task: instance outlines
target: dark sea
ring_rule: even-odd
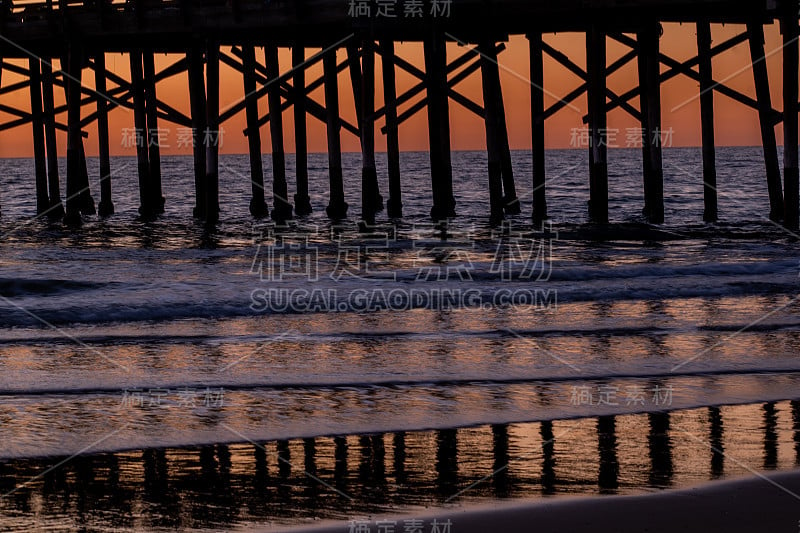
[[[719,223],[704,224],[700,149],[670,148],[664,153],[666,225],[650,228],[642,218],[641,150],[610,150],[610,229],[587,224],[588,154],[585,150],[547,152],[549,224],[531,225],[531,153],[512,153],[522,215],[509,217],[501,228],[489,226],[485,152],[453,152],[453,168],[458,217],[444,225],[432,224],[428,153],[402,153],[404,219],[390,222],[383,211],[369,232],[359,232],[360,154],[344,154],[345,188],[351,219],[334,224],[327,219],[327,155],[309,156],[312,214],[281,226],[249,216],[249,157],[228,155],[220,157],[221,223],[211,229],[192,219],[194,191],[191,157],[162,157],[166,213],[153,222],[139,221],[135,158],[112,159],[115,216],[88,217],[79,229],[35,217],[34,170],[30,159],[0,160],[0,531],[249,531],[312,524],[327,520],[366,520],[378,513],[459,508],[500,499],[643,493],[800,465],[800,252],[797,237],[771,222],[761,148],[718,149]],[[382,195],[388,196],[385,155],[377,157]],[[97,159],[88,158],[94,197],[99,200]],[[294,162],[289,155],[290,194],[294,193]],[[263,156],[269,191],[271,158]]]

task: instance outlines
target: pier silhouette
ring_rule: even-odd
[[[798,223],[798,1],[665,0],[532,2],[528,0],[391,1],[394,16],[388,16],[386,4],[367,0],[235,0],[231,1],[145,0],[45,1],[4,2],[0,28],[0,71],[23,75],[23,81],[0,86],[0,96],[28,89],[31,99],[30,111],[0,103],[0,109],[14,118],[1,124],[0,131],[31,125],[33,132],[37,212],[75,224],[96,210],[85,164],[86,127],[96,121],[101,188],[97,212],[104,217],[113,214],[108,112],[119,107],[131,110],[136,133],[140,215],[147,220],[165,211],[158,129],[165,122],[193,130],[196,217],[212,224],[219,220],[219,134],[221,126],[236,113],[246,113],[252,187],[250,210],[255,218],[270,215],[279,223],[314,210],[308,194],[307,121],[309,116],[326,124],[330,188],[326,212],[333,220],[347,217],[341,158],[341,130],[360,139],[362,162],[360,220],[371,225],[384,206],[390,219],[403,216],[402,183],[399,160],[399,126],[415,114],[427,111],[430,148],[431,217],[440,220],[455,216],[449,112],[453,102],[484,119],[488,157],[486,188],[493,223],[521,211],[511,159],[498,60],[510,35],[527,35],[530,57],[532,157],[532,220],[547,219],[547,181],[544,154],[546,120],[586,93],[588,101],[590,221],[608,223],[608,112],[621,108],[641,123],[643,214],[650,223],[664,223],[664,191],[661,84],[682,75],[699,83],[703,153],[696,186],[704,191],[706,222],[718,218],[713,98],[719,94],[758,111],[763,146],[769,218],[796,230]],[[745,42],[749,45],[756,92],[755,99],[714,78],[711,59]],[[774,109],[764,50],[764,24],[782,24],[783,111]],[[660,51],[663,23],[696,24],[697,56],[678,61]],[[543,59],[546,55],[582,79],[580,85],[547,107]],[[544,33],[570,32],[586,36],[586,67],[541,39]],[[219,109],[220,64],[241,73],[245,98],[226,109]],[[187,72],[189,116],[159,98],[158,84]],[[294,194],[290,196],[284,149],[282,114],[292,108],[297,159]],[[387,137],[388,188],[386,201],[379,189],[375,159],[376,127]],[[619,95],[608,87],[607,77],[634,61],[638,66],[638,85]],[[356,107],[356,124],[344,119],[339,108],[339,74],[349,73]],[[424,70],[395,53],[395,42],[422,42],[424,49]],[[66,206],[59,186],[57,130],[67,131]],[[259,129],[269,124],[271,135],[272,176],[264,176]],[[482,103],[459,92],[457,85],[479,70],[482,84]],[[108,53],[124,53],[130,61],[129,80],[106,69]],[[742,25],[742,32],[712,47],[711,28],[713,24]],[[381,57],[384,106],[376,108],[376,56]],[[605,49],[610,40],[626,46],[629,52],[609,64]],[[397,95],[396,77],[398,70],[419,80],[411,89]],[[774,127],[783,123],[785,145],[782,177]],[[155,68],[154,53],[176,54],[179,59],[162,69]],[[291,47],[292,65],[279,65],[278,50]],[[446,43],[456,42],[464,48],[456,58],[447,56]],[[319,79],[308,80],[308,69],[321,63],[324,73]],[[66,104],[54,106],[54,92],[64,90]],[[94,89],[83,86],[86,70],[94,74]],[[325,87],[322,104],[310,96],[318,87]],[[260,116],[258,106],[264,98],[270,111]],[[257,61],[256,47],[264,48],[264,63]],[[337,62],[338,49],[346,50],[346,60]]]

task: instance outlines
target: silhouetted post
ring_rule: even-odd
[[[507,424],[497,424],[491,426],[493,439],[493,448],[492,483],[494,487],[494,492],[497,497],[508,497],[511,484],[510,482],[509,467],[512,460],[509,453],[509,433]]]
[[[406,457],[406,451],[405,432],[396,432],[393,437],[393,460],[394,478],[398,484],[402,484],[406,482],[407,476],[405,465]]]
[[[296,195],[294,195],[295,213],[299,216],[305,216],[312,212],[308,188],[308,151],[305,82],[305,69],[301,66],[305,60],[305,47],[298,42],[292,49],[292,62],[294,70],[293,81],[295,137]]]
[[[361,65],[359,60],[360,56],[357,45],[352,41],[346,45],[346,51],[348,63],[348,67],[354,98],[354,105],[359,128],[361,127],[362,113],[362,78]]]
[[[67,54],[67,63],[65,81],[65,92],[67,103],[67,117],[68,129],[67,150],[66,211],[63,223],[70,225],[76,225],[81,223],[81,189],[80,184],[81,176],[80,160],[81,142],[80,111],[80,88],[82,72],[82,53],[78,46],[72,43]]]
[[[611,416],[602,416],[597,418],[598,446],[599,463],[598,480],[598,484],[601,493],[615,493],[619,486],[619,465],[617,453],[617,446],[615,417]]]
[[[543,45],[541,32],[535,32],[528,35],[530,54],[532,137],[533,201],[532,218],[535,223],[540,223],[547,219],[546,185],[545,150],[545,120],[544,116],[545,106],[543,55]]]
[[[724,473],[724,463],[725,459],[724,448],[724,427],[720,407],[709,407],[709,420],[710,424],[709,433],[709,443],[711,447],[711,477],[714,479],[722,477]]]
[[[278,471],[281,479],[286,480],[291,476],[291,467],[292,469],[289,441],[285,440],[278,440],[276,445],[278,456]]]
[[[251,45],[244,45],[242,49],[242,58],[243,78],[245,97],[245,107],[249,153],[251,186],[252,196],[249,209],[252,216],[259,218],[268,215],[269,211],[265,201],[261,138],[258,123],[259,119],[258,112],[258,99],[256,94],[256,80],[255,73],[256,65],[255,48]]]
[[[792,422],[795,457],[795,465],[800,467],[800,401],[796,400],[791,401]]]
[[[335,487],[340,490],[346,490],[348,475],[348,446],[346,438],[341,436],[338,436],[334,438],[335,447],[334,456],[335,463],[334,466],[334,479]]]
[[[555,468],[556,464],[555,453],[555,436],[553,430],[553,421],[542,421],[540,425],[540,434],[542,442],[542,468],[541,481],[543,494],[555,494],[556,475]]]
[[[758,110],[766,168],[767,182],[770,201],[770,219],[777,221],[783,217],[783,198],[780,168],[778,160],[777,144],[774,126],[775,120],[772,109],[768,75],[764,49],[764,34],[763,27],[760,21],[747,24],[749,37],[750,51],[758,105]]]
[[[326,212],[331,219],[343,219],[347,213],[348,205],[344,200],[344,194],[341,153],[341,125],[339,112],[337,68],[335,50],[331,50],[323,58],[324,82],[326,113],[330,191],[330,197]]]
[[[775,469],[778,465],[778,440],[777,425],[778,419],[776,406],[774,402],[769,402],[763,405],[763,415],[764,417],[762,426],[764,429],[764,469]]]
[[[80,165],[81,211],[82,215],[92,215],[96,214],[96,211],[93,198],[90,192],[89,178],[88,174],[87,161],[85,153],[85,148],[82,135],[81,134],[80,143]]]
[[[108,113],[108,103],[106,96],[105,52],[100,51],[95,57],[95,88],[98,94],[97,99],[98,145],[101,194],[101,199],[98,207],[100,216],[105,217],[115,213],[112,198],[109,136]]]
[[[639,52],[639,79],[641,90],[640,95],[643,137],[643,163],[645,205],[644,214],[649,223],[660,224],[664,222],[664,203],[662,147],[660,79],[659,39],[661,30],[660,25],[656,23],[640,30],[638,34]]]
[[[374,42],[369,39],[363,42],[362,72],[361,79],[361,104],[360,108],[361,116],[360,125],[362,156],[362,185],[361,216],[363,223],[370,225],[375,225],[375,214],[382,209],[382,199],[379,194],[375,158],[375,133],[374,129],[375,93],[375,63]]]
[[[278,49],[276,44],[270,44],[265,47],[266,70],[269,86],[268,91],[273,167],[273,205],[272,218],[277,222],[282,222],[292,218],[292,206],[288,200],[288,190],[286,178],[286,172],[281,104],[280,87],[276,80],[279,76]]]
[[[58,152],[55,125],[54,102],[54,91],[53,87],[54,79],[51,65],[46,59],[42,64],[42,86],[44,118],[46,151],[47,155],[49,196],[50,210],[47,215],[53,218],[61,218],[64,214],[64,208],[61,200],[58,161]]]
[[[501,160],[503,191],[504,189],[503,200],[505,213],[511,215],[516,215],[521,213],[521,206],[516,191],[507,125],[499,68],[495,69],[497,75],[495,80],[496,88],[497,109],[499,129],[499,136]],[[492,52],[495,60],[497,55],[493,48]]]
[[[603,224],[608,222],[608,178],[607,153],[606,75],[606,36],[604,32],[593,26],[587,33],[587,69],[589,128],[591,146],[589,154],[590,172],[590,186],[589,217],[592,222]]]
[[[47,175],[47,168],[42,110],[41,75],[39,59],[29,58],[29,65],[30,78],[29,82],[31,107],[35,176],[37,214],[43,214],[49,207],[49,201]]]
[[[789,2],[787,9],[789,13],[782,19],[783,47],[783,61],[784,157],[784,224],[788,229],[797,230],[799,222],[798,215],[800,208],[800,189],[798,165],[798,67],[799,57],[798,42],[800,31],[798,27],[797,6],[795,1],[793,8]]]
[[[215,224],[219,219],[219,178],[218,167],[220,134],[219,133],[219,43],[209,40],[207,51],[206,80],[206,129],[204,137],[204,141],[206,152],[206,166],[205,199],[206,203],[205,214],[205,220],[207,224]]]
[[[458,431],[455,429],[436,430],[436,437],[437,445],[436,458],[437,488],[440,494],[445,494],[449,497],[455,492],[454,489],[458,483]]]
[[[718,216],[717,185],[715,157],[714,108],[714,96],[712,70],[711,41],[711,27],[708,21],[697,22],[697,42],[699,61],[701,121],[704,194],[704,221],[713,222],[717,220]]]
[[[396,80],[394,58],[394,42],[389,39],[381,40],[382,56],[382,68],[386,130],[387,155],[389,186],[389,198],[387,202],[387,215],[391,218],[402,218],[402,201],[399,146],[399,133],[397,109]]]
[[[499,76],[496,59],[494,42],[481,42],[480,49],[481,55],[480,59],[482,79],[488,165],[489,196],[490,202],[490,221],[493,226],[498,224],[504,219],[504,208],[501,159],[500,127],[495,80],[495,76]]]
[[[672,454],[672,444],[670,436],[670,414],[665,412],[661,413],[648,413],[650,427],[648,435],[648,441],[649,453],[651,461],[651,469],[649,477],[649,484],[656,487],[666,487],[672,484],[672,480],[674,473],[674,468]]]
[[[162,180],[160,164],[160,137],[158,125],[157,106],[157,100],[154,57],[152,50],[148,50],[143,55],[143,63],[145,86],[145,96],[146,118],[148,133],[146,137],[148,144],[150,179],[151,206],[155,214],[163,214],[165,201],[162,191]]]
[[[151,202],[152,196],[150,192],[150,172],[148,148],[148,134],[146,120],[145,98],[144,89],[142,51],[133,49],[130,54],[131,83],[132,83],[136,148],[140,198],[139,212],[142,217],[149,218],[154,215],[154,207]]]
[[[424,41],[425,66],[427,77],[428,101],[428,113],[433,204],[430,216],[435,220],[443,220],[455,216],[455,202],[453,196],[449,122],[449,103],[446,68],[447,64],[445,39],[443,33],[435,32]]]
[[[205,196],[205,179],[206,175],[205,154],[206,106],[204,71],[204,62],[202,49],[196,43],[186,55],[189,62],[188,70],[190,103],[193,135],[193,147],[196,201],[193,213],[196,218],[204,219],[206,203]]]

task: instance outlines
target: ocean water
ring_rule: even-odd
[[[370,233],[358,233],[360,155],[344,155],[345,188],[352,218],[334,226],[326,219],[327,156],[316,153],[309,161],[312,214],[280,227],[250,218],[248,156],[223,156],[220,161],[221,223],[211,231],[192,219],[193,181],[190,157],[162,157],[166,213],[153,223],[137,220],[136,164],[130,157],[112,160],[115,215],[105,220],[89,217],[79,230],[35,218],[32,161],[4,159],[0,203],[0,475],[3,481],[0,516],[3,529],[82,527],[90,529],[240,529],[426,505],[456,505],[482,498],[652,490],[761,469],[794,467],[800,409],[787,401],[800,398],[800,304],[798,298],[800,255],[796,237],[767,219],[768,202],[760,147],[718,149],[720,223],[702,224],[701,150],[672,148],[664,151],[666,224],[654,229],[643,224],[640,150],[610,151],[610,232],[586,225],[587,155],[584,151],[548,151],[549,226],[530,226],[530,152],[512,153],[523,213],[499,228],[489,227],[485,153],[454,152],[453,165],[458,217],[442,228],[431,224],[428,162],[426,153],[402,153],[404,219],[390,222],[382,212]],[[533,435],[536,460],[507,468],[506,489],[459,492],[525,450],[525,435]],[[417,462],[418,476],[402,478],[406,457]],[[719,469],[722,441],[735,456]],[[382,194],[388,196],[385,173],[379,170]],[[97,161],[89,158],[89,175],[97,176]],[[264,155],[265,176],[270,176],[270,156]],[[560,434],[554,426],[584,429]]]

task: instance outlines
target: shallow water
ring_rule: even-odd
[[[8,491],[60,459],[87,452],[90,477],[65,480],[70,492],[100,491],[109,501],[77,507],[59,489],[48,497],[63,505],[63,514],[48,514],[34,489],[20,508],[6,507],[0,518],[9,528],[88,520],[92,528],[135,527],[225,528],[296,518],[368,511],[328,502],[325,486],[307,489],[317,496],[280,501],[253,513],[250,498],[265,497],[261,490],[241,485],[229,504],[222,500],[236,468],[252,469],[253,444],[317,437],[319,465],[335,455],[332,437],[381,434],[386,450],[398,431],[422,435],[458,434],[458,455],[484,469],[492,460],[478,457],[499,427],[536,434],[540,420],[597,427],[596,416],[616,417],[616,455],[651,453],[636,431],[670,409],[705,418],[709,406],[742,404],[722,411],[773,416],[762,404],[774,401],[780,458],[769,467],[793,467],[789,400],[800,398],[798,271],[800,256],[794,237],[764,218],[768,205],[760,148],[719,149],[720,224],[703,225],[699,149],[665,150],[666,225],[653,232],[641,224],[640,150],[611,151],[611,219],[621,225],[603,239],[586,222],[586,154],[582,151],[548,151],[550,227],[530,226],[530,153],[513,153],[523,215],[511,218],[504,229],[488,227],[484,153],[454,152],[454,177],[459,216],[444,230],[431,224],[427,154],[402,154],[405,219],[390,223],[382,212],[371,234],[356,231],[360,155],[345,154],[345,178],[352,219],[333,227],[326,217],[326,155],[310,156],[312,215],[282,227],[249,218],[248,157],[221,157],[221,224],[212,232],[190,219],[193,200],[191,158],[163,157],[167,213],[155,222],[138,222],[135,165],[129,157],[112,160],[116,215],[104,221],[90,217],[78,231],[33,218],[32,165],[28,160],[5,160],[0,223],[0,435]],[[195,483],[197,472],[212,469],[212,486],[187,511],[161,493],[174,485],[159,479],[166,464],[179,486]],[[381,507],[440,504],[431,486],[414,484],[381,501]],[[752,436],[749,416],[732,414],[723,425],[731,446]],[[598,468],[577,446],[561,449],[558,465],[574,465],[572,474]],[[149,480],[135,481],[115,497],[103,477],[142,476],[156,478],[154,500],[146,505]],[[618,486],[624,492],[657,487],[638,465]],[[761,468],[762,438],[742,453],[752,468]],[[702,454],[685,442],[676,458],[703,463]],[[709,476],[673,475],[668,486],[681,486]],[[542,491],[524,483],[512,496],[527,496]],[[436,451],[432,451],[422,476],[434,476]],[[590,476],[579,491],[598,491],[597,477]],[[294,457],[304,456],[299,441],[290,441]],[[584,445],[598,453],[596,434]],[[97,175],[96,160],[89,159],[90,175]],[[741,472],[727,467],[719,475]]]
[[[413,513],[425,508],[443,523],[461,507],[494,499],[633,494],[690,486],[725,477],[734,477],[800,466],[800,402],[778,402],[654,413],[532,423],[484,425],[470,428],[385,433],[116,452],[43,459],[25,459],[1,463],[3,498],[0,502],[0,526],[5,530],[173,531],[177,529],[203,531],[268,529],[332,519],[366,521],[378,513]]]

